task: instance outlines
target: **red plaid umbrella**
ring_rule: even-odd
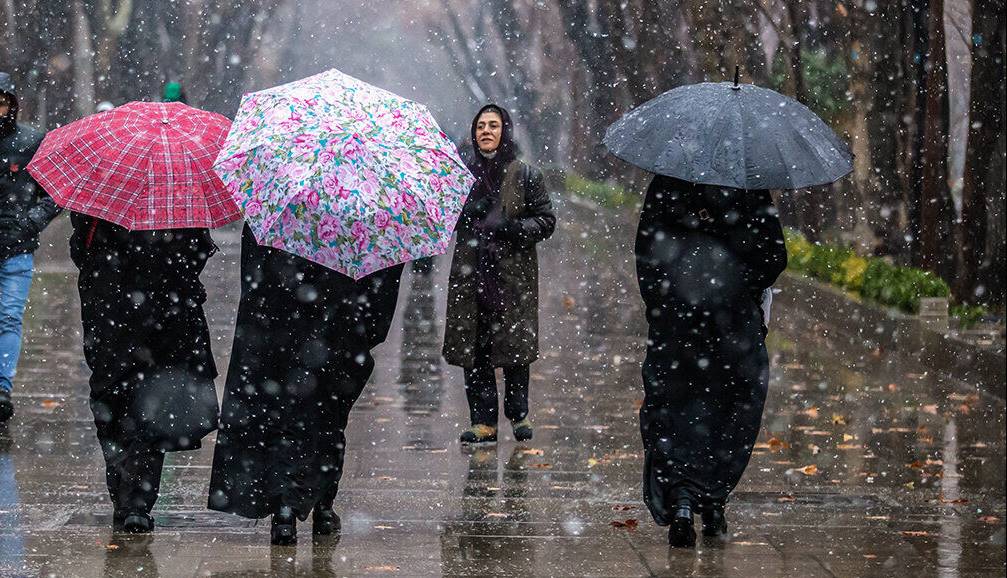
[[[238,207],[211,167],[230,129],[230,121],[221,115],[192,108],[180,103],[155,103],[133,102],[109,111],[91,115],[48,133],[27,168],[36,181],[64,208],[112,222],[131,230],[217,227],[240,219]]]

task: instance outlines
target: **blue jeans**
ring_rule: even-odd
[[[33,254],[27,253],[9,258],[0,265],[0,389],[11,391],[21,348],[23,315],[32,280],[33,270]]]

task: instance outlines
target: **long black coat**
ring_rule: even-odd
[[[259,246],[246,225],[242,238],[241,278],[242,289],[210,485],[209,508],[252,518],[267,517],[286,504],[303,520],[324,495],[333,493],[341,475],[345,448],[344,431],[350,410],[361,392],[375,364],[369,350],[386,339],[396,305],[402,265],[376,272],[358,281],[286,252]]]
[[[80,295],[85,360],[92,371],[90,378],[91,402],[100,442],[120,444],[148,434],[137,413],[138,395],[150,396],[164,392],[151,391],[150,378],[168,371],[176,371],[191,377],[189,386],[201,388],[193,396],[193,403],[200,403],[198,414],[212,416],[194,439],[176,440],[158,439],[156,445],[165,450],[195,449],[201,437],[214,429],[217,405],[213,381],[217,373],[210,346],[210,337],[203,309],[207,294],[198,277],[216,248],[207,229],[184,229],[169,231],[130,231],[105,221],[73,213],[71,219],[74,231],[70,240],[70,256],[79,270],[78,286]],[[167,424],[155,424],[160,430]]]
[[[477,220],[463,215],[458,227],[450,274],[443,354],[448,363],[464,367],[474,367],[476,339],[480,337],[489,339],[491,365],[498,367],[530,364],[538,358],[538,264],[536,244],[550,237],[554,231],[556,220],[542,173],[520,160],[513,160],[502,172],[498,199],[490,199],[490,212]],[[492,244],[492,265],[499,273],[489,281],[480,269],[487,265],[484,249],[487,242]],[[495,239],[488,239],[481,225],[494,220],[503,223],[503,227],[496,229]],[[499,306],[488,308],[480,297],[480,292],[492,292]],[[474,192],[467,201],[467,205],[484,201]],[[489,328],[489,336],[480,336],[480,326]]]
[[[659,525],[670,523],[670,510],[683,500],[698,508],[724,503],[745,470],[760,426],[768,379],[768,361],[764,342],[765,332],[760,305],[762,291],[770,286],[786,266],[787,259],[782,230],[769,193],[702,186],[659,176],[651,183],[642,213],[635,247],[638,278],[649,325],[648,348],[643,370],[645,398],[641,413],[641,428],[645,450],[644,498]]]

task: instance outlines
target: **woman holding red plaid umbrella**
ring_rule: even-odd
[[[218,411],[213,378],[217,376],[203,306],[207,296],[198,276],[216,248],[207,229],[238,219],[237,209],[210,168],[230,125],[226,118],[177,103],[132,103],[86,118],[49,133],[28,169],[60,206],[70,209],[74,232],[70,241],[71,258],[80,271],[79,280],[85,358],[92,371],[90,403],[106,464],[106,480],[113,507],[113,529],[143,534],[154,529],[150,512],[157,498],[164,452],[197,449],[203,436],[215,429]]]

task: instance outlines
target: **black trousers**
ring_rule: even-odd
[[[499,418],[498,395],[495,369],[490,361],[491,349],[490,339],[480,326],[475,355],[475,366],[464,369],[465,379],[465,386],[470,412],[470,418],[473,425],[481,424],[496,427]],[[512,421],[520,421],[528,415],[528,396],[530,372],[528,364],[503,367],[505,385],[504,408],[505,416]]]

